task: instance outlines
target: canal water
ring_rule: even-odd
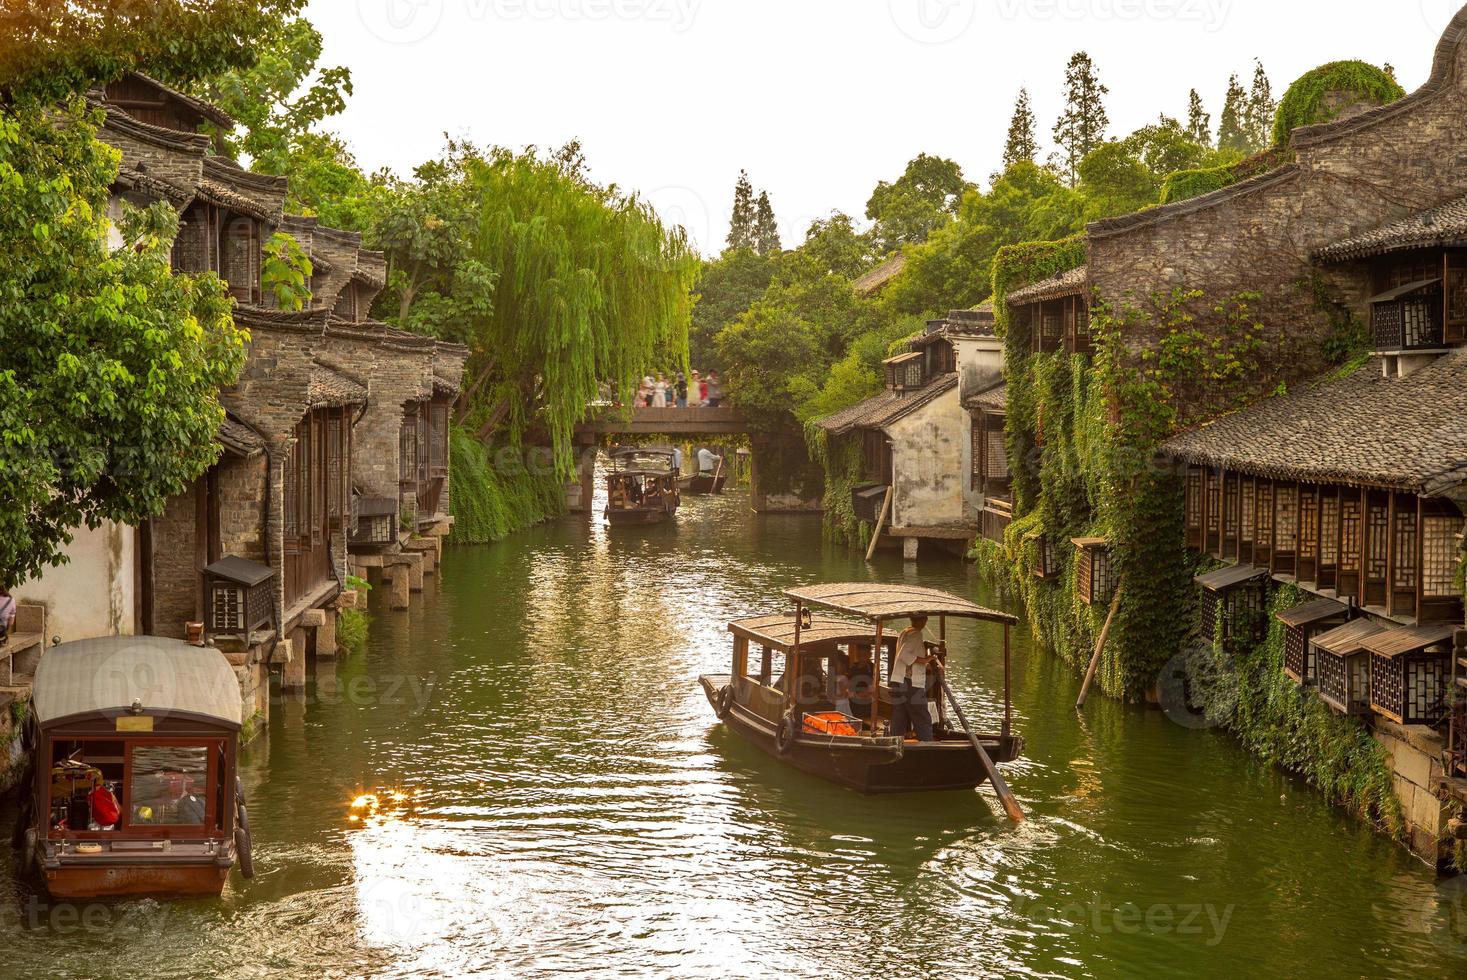
[[[1098,699],[1077,717],[1075,677],[1015,634],[1015,712],[1028,752],[1007,774],[1031,819],[1009,826],[989,792],[868,799],[783,768],[720,728],[695,683],[699,673],[728,670],[730,618],[779,608],[778,591],[792,584],[867,578],[935,586],[996,603],[964,563],[875,562],[822,546],[817,519],[751,516],[746,496],[689,501],[676,526],[625,535],[573,520],[533,530],[493,548],[450,550],[440,578],[408,615],[377,609],[367,655],[318,669],[306,698],[276,703],[268,735],[246,753],[243,776],[255,826],[256,880],[233,879],[222,900],[52,908],[13,883],[0,922],[0,976],[35,977],[502,977],[1443,976],[1467,974],[1463,892],[1324,802],[1312,790],[1243,754],[1227,736]],[[952,679],[975,718],[994,728],[1001,714],[1000,631],[989,627],[954,631]]]

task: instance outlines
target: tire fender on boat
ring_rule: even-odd
[[[721,720],[726,719],[731,712],[735,702],[735,693],[732,685],[728,685],[719,690],[716,696],[716,715]]]
[[[236,777],[236,826],[234,832],[236,855],[242,875],[247,879],[252,879],[254,875],[252,852],[252,836],[250,828],[247,807],[240,780]]]
[[[782,719],[776,734],[775,745],[777,752],[782,755],[786,754],[792,749],[796,735],[796,727],[793,715],[787,715]]]

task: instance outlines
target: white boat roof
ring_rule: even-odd
[[[143,713],[156,718],[174,713],[205,718],[236,729],[241,727],[241,698],[238,680],[225,657],[217,649],[195,647],[181,640],[150,637],[107,637],[67,643],[44,652],[35,675],[33,707],[41,727],[66,719],[127,711],[137,702],[142,705]]]

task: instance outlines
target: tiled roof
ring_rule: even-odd
[[[855,291],[862,296],[869,296],[878,292],[900,274],[907,264],[907,257],[899,252],[883,262],[856,280],[853,284]]]
[[[1084,293],[1088,283],[1088,267],[1080,266],[1007,294],[1006,302],[1009,307],[1022,306]]]
[[[254,429],[230,416],[226,416],[216,437],[227,451],[239,456],[247,458],[253,457],[264,451],[267,442]]]
[[[820,428],[832,435],[843,435],[858,429],[880,429],[931,403],[958,386],[958,374],[948,374],[917,391],[905,392],[887,391],[817,422]]]
[[[966,399],[963,407],[969,409],[977,409],[996,414],[1005,414],[1007,407],[1007,384],[1000,384],[992,388]]]
[[[1467,198],[1462,198],[1387,224],[1363,234],[1320,249],[1316,254],[1317,261],[1329,263],[1367,258],[1398,251],[1459,245],[1467,241]]]
[[[997,335],[992,300],[989,300],[979,307],[971,310],[956,310],[951,312],[946,320],[945,331],[950,336],[975,337],[991,337]]]
[[[355,381],[319,363],[313,369],[308,392],[308,402],[312,408],[338,408],[346,406],[366,404],[368,393],[367,388]]]
[[[206,178],[200,182],[197,194],[198,198],[206,203],[227,209],[270,224],[278,219],[278,215],[252,199],[235,191],[221,182]]]
[[[217,106],[182,92],[140,72],[133,72],[135,76],[166,95],[181,102],[208,120],[226,131],[234,129],[237,124],[235,120],[223,110]]]
[[[1162,447],[1166,455],[1196,465],[1220,467],[1267,478],[1350,485],[1438,495],[1467,481],[1467,350],[1458,350],[1403,378],[1385,378],[1373,364],[1342,380],[1327,380],[1275,397],[1180,435]]]

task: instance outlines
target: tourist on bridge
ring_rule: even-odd
[[[722,387],[716,371],[710,371],[706,380],[707,404],[709,408],[719,408],[722,400]]]
[[[937,658],[927,653],[924,632],[928,621],[926,617],[914,616],[908,629],[900,634],[890,677],[892,700],[891,735],[905,739],[913,729],[919,742],[935,742],[932,721],[926,698],[927,684],[927,668],[936,662]]]
[[[703,400],[701,396],[701,390],[703,385],[699,371],[693,371],[688,394],[688,403],[689,407],[699,407],[703,404]]]
[[[686,375],[680,371],[677,375],[675,387],[676,407],[680,409],[686,409],[688,401],[688,381]]]
[[[668,386],[660,372],[656,376],[655,382],[653,386],[653,396],[651,408],[664,408],[668,407],[667,394]]]

